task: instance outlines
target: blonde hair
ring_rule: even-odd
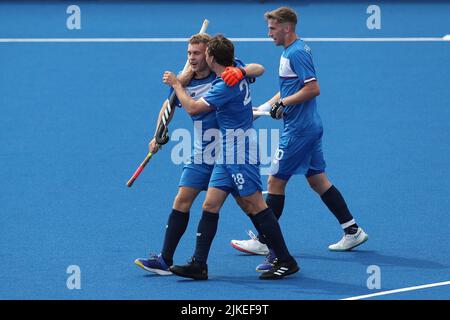
[[[188,42],[190,43],[188,44],[198,44],[202,43],[206,45],[207,45],[210,40],[211,40],[211,36],[210,35],[205,33],[200,33],[202,34],[196,34],[192,36],[191,37]]]
[[[292,9],[288,7],[281,7],[269,12],[265,12],[264,16],[266,20],[273,19],[277,21],[279,23],[284,23],[286,22],[291,23],[295,26],[297,23],[297,16],[296,12]]]

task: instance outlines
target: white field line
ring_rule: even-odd
[[[187,42],[189,38],[0,38],[0,43],[125,43],[129,42],[133,43],[144,42],[154,42],[158,43],[165,42]],[[450,41],[450,35],[446,35],[442,37],[376,37],[372,38],[354,37],[341,38],[343,37],[309,38],[301,38],[308,42],[433,42]],[[229,39],[235,42],[272,42],[272,38],[231,38]]]
[[[446,282],[442,282],[429,284],[398,289],[386,291],[378,292],[377,293],[358,296],[346,298],[340,300],[357,300],[375,297],[404,292],[418,290],[435,287],[442,286],[450,285],[450,281],[444,281]]]

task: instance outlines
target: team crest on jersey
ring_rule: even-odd
[[[190,95],[190,97],[196,100],[203,96],[210,90],[212,86],[211,82],[206,82],[208,83],[203,83],[193,86],[189,86],[186,92]]]
[[[306,44],[304,46],[305,51],[310,52],[311,52],[311,48]]]

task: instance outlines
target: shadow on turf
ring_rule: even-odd
[[[226,295],[230,292],[225,288],[231,288],[240,287],[239,295],[247,291],[255,299],[254,292],[263,290],[264,291],[271,290],[275,299],[283,295],[283,300],[289,299],[289,293],[294,294],[302,293],[306,295],[314,295],[314,299],[336,299],[342,296],[352,295],[356,295],[368,290],[362,285],[355,285],[346,283],[330,281],[308,277],[308,275],[300,271],[300,273],[287,277],[281,280],[277,280],[271,281],[258,279],[258,273],[253,276],[227,276],[211,275],[207,281],[198,281],[179,278],[176,283],[190,285],[193,281],[197,284],[206,283],[210,285],[218,284],[224,289],[223,294]],[[299,296],[290,296],[295,300]],[[323,298],[317,298],[317,296],[323,296]],[[233,286],[226,286],[230,284]]]
[[[413,267],[423,269],[445,269],[450,267],[450,266],[429,260],[396,256],[385,255],[374,250],[365,250],[355,249],[348,252],[343,252],[327,253],[330,254],[335,255],[335,257],[314,255],[310,254],[298,254],[293,256],[297,259],[316,260],[348,262],[358,262],[364,265],[370,265],[374,264],[382,266],[390,265],[394,266]],[[239,253],[236,255],[244,257],[250,255],[243,253]]]
[[[254,291],[268,290],[269,286],[276,300],[281,294],[284,299],[289,299],[289,294],[293,294],[291,298],[295,300],[298,294],[303,294],[307,297],[310,296],[314,299],[334,299],[367,293],[368,290],[364,283],[360,285],[342,282],[332,281],[310,277],[311,271],[300,270],[300,272],[277,281],[259,280],[258,278],[259,274],[249,275],[244,275],[222,276],[219,274],[210,274],[208,281],[197,281],[180,277],[176,278],[177,283],[181,285],[191,285],[194,281],[197,289],[198,287],[208,290],[212,287],[220,286],[223,290],[223,294],[226,295],[230,293],[226,288],[240,288],[239,294],[247,291],[254,298]],[[444,269],[450,267],[433,261],[422,259],[385,255],[373,250],[354,250],[350,252],[332,253],[327,253],[322,256],[310,254],[298,254],[294,257],[301,263],[302,260],[317,260],[321,261],[358,263],[364,265],[395,266],[416,268],[423,269]],[[158,277],[158,275],[146,274],[145,278]],[[248,256],[239,252],[238,256]],[[382,288],[385,290],[391,290],[388,288]],[[233,286],[226,286],[230,284]]]
[[[364,265],[370,265],[375,264],[380,266],[384,266],[388,265],[393,266],[411,267],[423,269],[445,269],[450,267],[437,262],[428,260],[415,258],[410,258],[386,255],[373,250],[354,250],[349,252],[331,253],[337,257],[322,256],[306,254],[300,254],[295,256],[296,258],[301,259],[321,260],[330,261],[353,262],[358,262]]]

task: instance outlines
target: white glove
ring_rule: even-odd
[[[271,105],[267,102],[259,106],[258,107],[253,109],[253,119],[255,120],[260,117],[258,116],[265,115],[270,115],[269,113],[271,109]]]

